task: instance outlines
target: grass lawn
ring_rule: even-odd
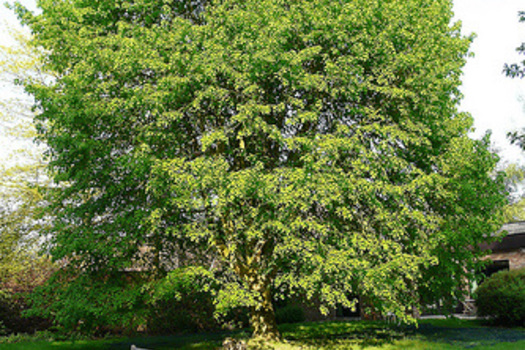
[[[429,350],[441,349],[445,350],[462,349],[520,350],[525,348],[525,330],[484,327],[476,321],[452,320],[423,320],[418,327],[396,327],[379,322],[361,321],[290,324],[279,326],[285,341],[272,346],[276,349],[289,350],[302,349],[306,350],[323,349],[337,350],[341,349],[396,350],[406,349]],[[205,333],[187,335],[105,340],[66,342],[23,342],[11,344],[0,344],[0,350],[129,350],[131,344],[154,350],[189,349],[199,350],[220,348],[222,339],[231,334],[223,333]],[[235,333],[235,338],[247,338],[247,333]]]

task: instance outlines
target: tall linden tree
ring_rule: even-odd
[[[85,277],[130,268],[144,246],[149,248],[151,268],[160,277],[173,265],[179,251],[201,252],[221,276],[228,276],[216,298],[218,307],[232,301],[250,307],[254,337],[279,338],[271,299],[284,293],[319,300],[323,312],[338,304],[353,306],[351,295],[361,295],[370,307],[406,319],[422,298],[450,287],[459,292],[469,265],[479,254],[475,246],[499,225],[505,194],[501,178],[489,176],[497,160],[487,149],[487,142],[467,138],[472,122],[468,115],[458,112],[460,76],[471,39],[460,36],[460,25],[451,23],[451,0],[214,0],[210,1],[144,0],[128,1],[40,0],[41,14],[34,15],[19,7],[18,14],[32,29],[35,44],[47,50],[46,67],[58,76],[53,86],[27,85],[41,111],[39,134],[49,147],[49,168],[60,188],[51,205],[54,222],[53,255],[58,259],[64,258]]]

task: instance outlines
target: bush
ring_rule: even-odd
[[[193,332],[213,329],[218,327],[216,320],[213,316],[214,308],[213,300],[216,292],[217,286],[216,282],[212,273],[201,267],[189,266],[191,267],[180,268],[170,272],[164,279],[156,283],[151,300],[151,313],[148,317],[148,331],[152,333],[171,333],[183,331],[188,331]]]
[[[305,321],[305,317],[304,310],[300,306],[296,305],[288,305],[281,308],[277,308],[276,313],[276,320],[278,324],[289,323],[297,323]]]
[[[476,303],[478,310],[478,315],[482,316],[486,316],[495,323],[499,325],[512,326],[525,326],[525,268],[520,270],[501,271],[491,276],[481,284],[476,293]]]
[[[0,334],[31,333],[47,329],[52,325],[51,320],[40,317],[25,317],[24,314],[29,307],[29,301],[30,295],[34,289],[45,283],[56,268],[49,257],[35,255],[21,262],[16,269],[8,272],[4,271],[0,276]]]
[[[35,331],[48,329],[51,325],[50,321],[46,319],[38,317],[24,317],[23,313],[28,307],[26,299],[27,294],[23,293],[15,294],[2,293],[0,296],[0,335],[19,333],[34,333]]]
[[[107,334],[133,334],[145,321],[146,310],[142,285],[145,278],[138,273],[130,272],[101,273],[97,275],[78,274],[74,271],[64,269],[59,271],[51,278],[47,284],[35,289],[31,295],[31,307],[25,314],[31,316],[36,316],[53,319],[58,331],[63,334],[69,336],[87,334],[94,336],[103,336]]]
[[[53,333],[47,330],[45,331],[38,331],[32,334],[24,333],[16,333],[5,336],[0,337],[0,344],[26,343],[33,342],[52,342],[58,340],[66,340],[58,337]]]

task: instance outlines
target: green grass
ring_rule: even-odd
[[[418,321],[419,325],[425,325],[427,324],[440,327],[457,328],[474,328],[487,327],[483,320],[469,319],[461,319],[453,317],[448,318],[438,319],[422,319]]]
[[[139,338],[122,338],[98,340],[58,341],[26,341],[9,344],[0,344],[0,350],[84,350],[129,350],[132,344],[149,349],[160,350],[182,349],[187,350],[193,349],[197,350],[216,349],[220,346],[225,335],[224,333],[206,333],[204,334],[198,334],[174,336],[141,337]]]
[[[494,350],[518,350],[525,349],[525,330],[485,327],[477,321],[469,321],[453,319],[444,320],[423,320],[418,327],[398,327],[380,322],[362,321],[289,324],[281,325],[280,329],[285,340],[280,343],[271,344],[267,349],[286,350],[314,350],[318,349],[327,350],[357,349],[362,350],[400,350],[404,349],[427,350],[451,350],[455,349]],[[124,338],[104,340],[58,342],[44,341],[27,341],[11,344],[0,344],[0,350],[129,350],[131,344],[155,350],[170,350],[174,349],[193,350],[219,349],[224,337],[233,335],[228,333],[204,333],[200,334],[158,337]],[[235,333],[236,338],[247,338],[247,333]]]

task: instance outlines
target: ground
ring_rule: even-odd
[[[280,330],[285,338],[284,342],[272,345],[274,349],[291,350],[301,349],[305,350],[324,349],[338,350],[347,349],[386,350],[400,350],[404,349],[431,350],[439,349],[448,350],[459,349],[490,350],[514,350],[525,349],[525,328],[509,329],[483,326],[477,321],[471,321],[451,319],[447,320],[423,320],[418,327],[399,327],[392,324],[364,321],[308,323],[281,325]],[[248,338],[248,332],[227,333],[218,332],[173,336],[133,338],[74,342],[24,341],[12,344],[0,344],[0,350],[129,350],[132,343],[153,350],[192,349],[200,350],[209,349],[219,349],[222,341],[225,337]]]

